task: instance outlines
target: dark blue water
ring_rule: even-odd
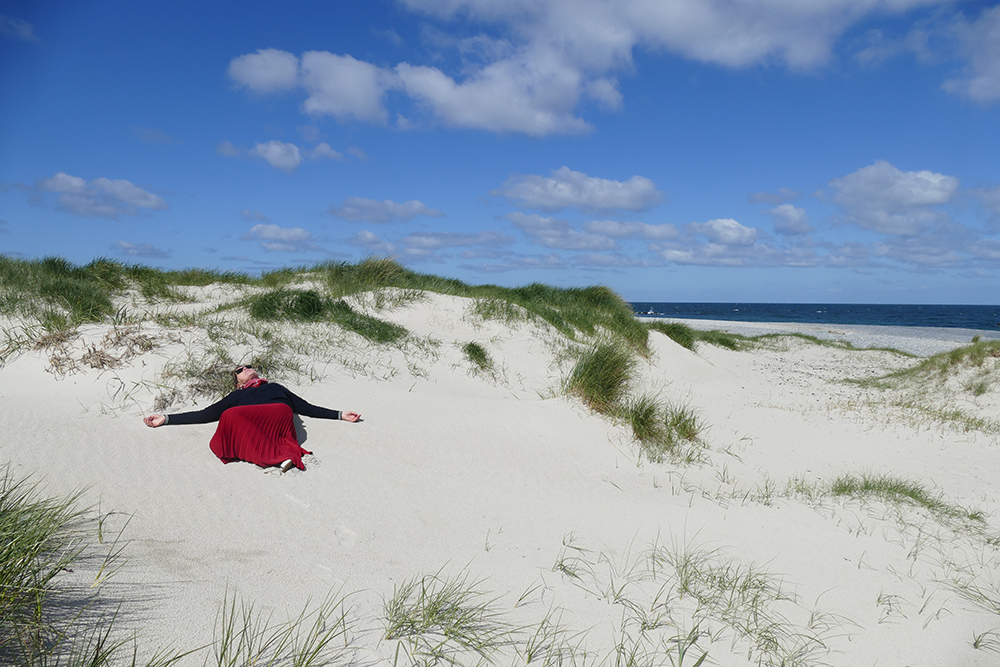
[[[836,324],[962,328],[1000,331],[1000,305],[918,305],[862,304],[720,303],[636,302],[631,304],[637,314],[664,318],[705,319],[753,322],[786,322]]]

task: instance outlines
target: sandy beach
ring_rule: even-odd
[[[217,329],[156,324],[86,325],[70,340],[20,350],[0,368],[0,450],[12,477],[36,479],[50,496],[77,492],[102,518],[102,539],[67,580],[86,583],[100,577],[101,558],[120,532],[121,557],[97,601],[121,606],[119,627],[138,634],[140,653],[208,646],[217,638],[219,612],[226,600],[243,600],[278,622],[340,595],[346,620],[342,664],[377,665],[435,662],[420,651],[433,644],[458,664],[513,664],[638,665],[670,664],[689,643],[685,666],[707,652],[706,665],[997,665],[1000,637],[998,408],[1000,388],[987,379],[983,392],[964,389],[996,369],[996,357],[980,367],[888,385],[858,383],[916,365],[920,359],[885,351],[844,350],[785,337],[739,352],[703,343],[691,352],[657,331],[650,333],[651,354],[639,364],[633,391],[692,409],[702,427],[696,441],[674,459],[648,461],[624,424],[592,412],[563,390],[572,343],[543,323],[511,325],[471,316],[469,299],[431,294],[378,316],[409,329],[410,343],[383,347],[315,325],[288,325],[280,334],[296,367],[273,378],[314,404],[362,413],[360,424],[300,418],[306,470],[282,474],[245,463],[222,464],[207,447],[215,424],[148,428],[141,421],[160,400],[173,413],[209,404],[191,397],[179,368],[195,367],[220,345],[237,361],[259,352],[261,337],[236,311],[220,311]],[[503,639],[481,654],[433,631],[387,639],[391,602],[420,580],[431,591],[450,582],[487,607]],[[726,323],[689,320],[686,324],[749,334],[795,331],[925,356],[967,344],[979,332],[842,326]],[[931,507],[829,490],[835,479],[867,476],[913,482],[941,503]],[[228,287],[189,288],[194,301],[174,310],[203,314],[233,295]],[[471,368],[460,348],[466,341],[480,341],[495,363],[488,373]],[[193,652],[179,664],[203,664],[211,648]]]

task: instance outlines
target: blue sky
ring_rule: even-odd
[[[607,284],[630,300],[933,303],[997,303],[1000,284],[1000,4],[919,0],[333,0],[276,5],[258,2],[118,2],[9,0],[0,9],[0,252],[29,259],[58,254],[80,264],[102,256],[166,268],[203,267],[255,272],[304,263],[390,255],[413,269],[479,283]]]

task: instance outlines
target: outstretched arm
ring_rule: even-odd
[[[337,419],[352,422],[357,422],[360,418],[360,414],[353,412],[343,412],[322,407],[311,404],[285,388],[285,390],[292,404],[293,410],[297,414],[315,418],[332,419]]]
[[[145,417],[143,421],[147,426],[155,428],[167,424],[194,424],[214,422],[219,420],[224,410],[232,406],[233,402],[232,398],[234,391],[221,400],[201,410],[174,414],[172,415],[152,414]]]

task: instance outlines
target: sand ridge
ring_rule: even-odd
[[[354,661],[366,664],[393,663],[397,641],[385,639],[385,601],[408,580],[437,573],[478,583],[514,626],[533,628],[555,610],[579,661],[614,661],[615,645],[630,642],[649,653],[697,627],[697,645],[718,665],[777,664],[779,653],[766,650],[772,640],[802,664],[993,665],[998,655],[971,644],[1000,626],[997,614],[963,597],[961,589],[994,590],[997,492],[1000,457],[996,434],[912,416],[887,406],[878,391],[842,382],[846,378],[876,377],[914,363],[900,354],[832,349],[794,340],[740,353],[702,344],[694,353],[656,332],[650,334],[652,355],[641,364],[636,387],[692,408],[704,423],[701,463],[645,462],[625,427],[593,413],[560,391],[572,344],[544,325],[511,326],[470,318],[468,299],[432,295],[380,316],[405,326],[425,343],[407,348],[382,348],[325,332],[332,344],[281,381],[311,403],[363,413],[362,424],[300,419],[307,469],[282,475],[247,464],[222,465],[206,447],[215,425],[147,429],[140,420],[161,396],[184,383],[163,371],[215,345],[201,330],[141,325],[156,345],[113,367],[93,368],[80,361],[90,347],[99,347],[111,326],[87,326],[60,353],[78,363],[54,372],[55,348],[26,350],[0,369],[2,451],[15,476],[34,475],[51,494],[83,489],[85,501],[114,512],[105,530],[122,529],[127,549],[107,596],[125,600],[125,627],[138,629],[143,647],[194,647],[210,643],[220,603],[234,591],[282,618],[335,590],[350,594]],[[956,505],[983,508],[987,522],[973,529],[910,507],[810,494],[841,474],[887,473],[921,482]],[[481,341],[496,362],[495,374],[475,373],[461,355],[462,342]],[[255,351],[253,339],[228,339],[234,359]],[[678,564],[685,558],[702,574],[686,588]],[[723,604],[723,597],[742,586],[759,597]],[[189,408],[194,402],[180,391],[170,412]],[[769,614],[772,630],[751,620],[752,609]],[[995,406],[995,388],[977,401],[987,413]],[[497,663],[517,662],[516,649],[506,647]]]

